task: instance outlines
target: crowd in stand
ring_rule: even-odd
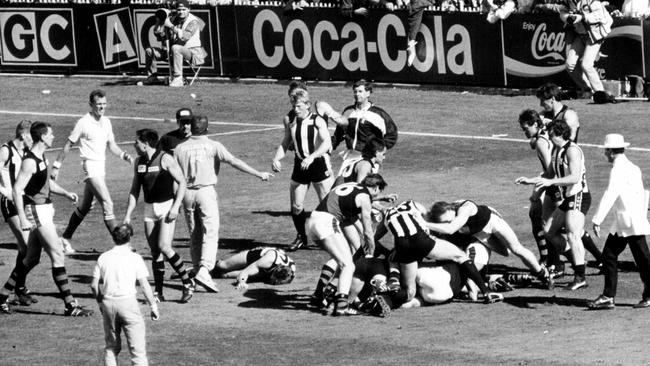
[[[497,13],[494,21],[507,18],[511,13],[556,14],[568,6],[566,0],[433,0],[428,10],[474,12]],[[386,9],[391,11],[409,6],[409,0],[285,0],[281,1],[261,0],[190,0],[191,5],[262,5],[281,6],[291,11],[299,11],[305,8],[314,7],[340,7],[343,15],[348,17],[367,16],[372,9]],[[650,0],[624,0],[605,4],[613,17],[650,17]],[[0,3],[65,3],[88,4],[142,4],[163,5],[169,2],[168,0],[0,0]]]

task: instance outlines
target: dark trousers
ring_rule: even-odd
[[[408,9],[408,20],[407,18],[408,28],[407,32],[408,34],[408,40],[415,40],[416,36],[419,31],[422,20],[424,10],[430,6],[434,6],[439,2],[436,0],[411,0]]]
[[[617,264],[619,255],[625,248],[629,244],[634,260],[638,268],[641,279],[644,285],[643,298],[646,299],[650,297],[650,252],[644,235],[622,237],[615,234],[610,234],[607,239],[605,245],[602,255],[603,270],[605,278],[603,295],[610,297],[615,297],[617,288],[618,272]]]

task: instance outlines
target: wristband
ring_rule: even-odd
[[[62,163],[57,160],[58,161],[54,161],[52,165],[54,169],[60,169],[60,168],[62,165]]]

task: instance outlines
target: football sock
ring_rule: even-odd
[[[490,292],[486,285],[484,280],[477,269],[472,260],[468,260],[460,264],[461,269],[465,272],[468,278],[472,279],[479,288],[483,294]]]
[[[52,267],[52,275],[55,283],[65,303],[65,304],[69,304],[75,301],[71,293],[69,282],[65,267]]]
[[[20,282],[19,278],[26,272],[26,269],[22,262],[17,263],[15,267],[11,273],[9,278],[0,291],[0,295],[7,296],[14,292],[18,282]]]
[[[181,277],[182,283],[185,284],[190,282],[189,276],[181,258],[176,252],[172,257],[167,257],[168,262],[169,262],[172,267]]]
[[[320,276],[315,290],[314,295],[318,297],[323,297],[323,290],[326,285],[330,283],[336,272],[336,269],[331,267],[326,263],[322,268]]]
[[[348,307],[348,294],[340,293],[339,292],[336,296],[335,301],[335,306],[336,310],[341,311],[346,310]]]
[[[161,261],[152,261],[152,269],[154,281],[154,291],[160,295],[162,295],[163,291],[163,284],[165,272],[164,265],[164,261],[160,260]]]
[[[16,269],[21,268],[20,273],[17,277],[16,280],[16,288],[21,288],[25,287],[26,277],[28,270],[24,265],[23,263],[23,259],[26,258],[24,254],[19,252],[16,259],[15,267]]]
[[[297,233],[303,237],[306,237],[306,234],[305,223],[308,216],[306,212],[302,210],[297,214],[293,214],[292,212],[292,217]]]
[[[593,256],[598,263],[602,262],[601,261],[601,256],[602,254],[595,244],[593,240],[587,231],[586,230],[581,238],[581,239],[585,249]]]
[[[583,264],[581,265],[575,265],[574,268],[574,274],[576,278],[585,279],[585,265]]]
[[[85,216],[80,213],[79,210],[75,210],[71,216],[69,220],[69,222],[65,230],[62,235],[63,238],[67,239],[71,239],[74,233],[83,220]]]
[[[400,281],[400,271],[396,269],[391,269],[388,276],[387,283],[390,289],[402,287],[401,286]]]
[[[545,263],[549,254],[546,239],[544,235],[544,231],[542,227],[535,225],[533,228],[533,236],[536,242],[540,255],[540,263]]]

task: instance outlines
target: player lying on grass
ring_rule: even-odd
[[[296,270],[295,263],[283,250],[269,247],[259,247],[253,249],[247,250],[237,253],[230,257],[222,260],[218,260],[212,273],[215,277],[230,278],[236,278],[235,288],[245,291],[248,287],[248,281],[252,279],[257,280],[273,285],[289,284],[294,279]]]

